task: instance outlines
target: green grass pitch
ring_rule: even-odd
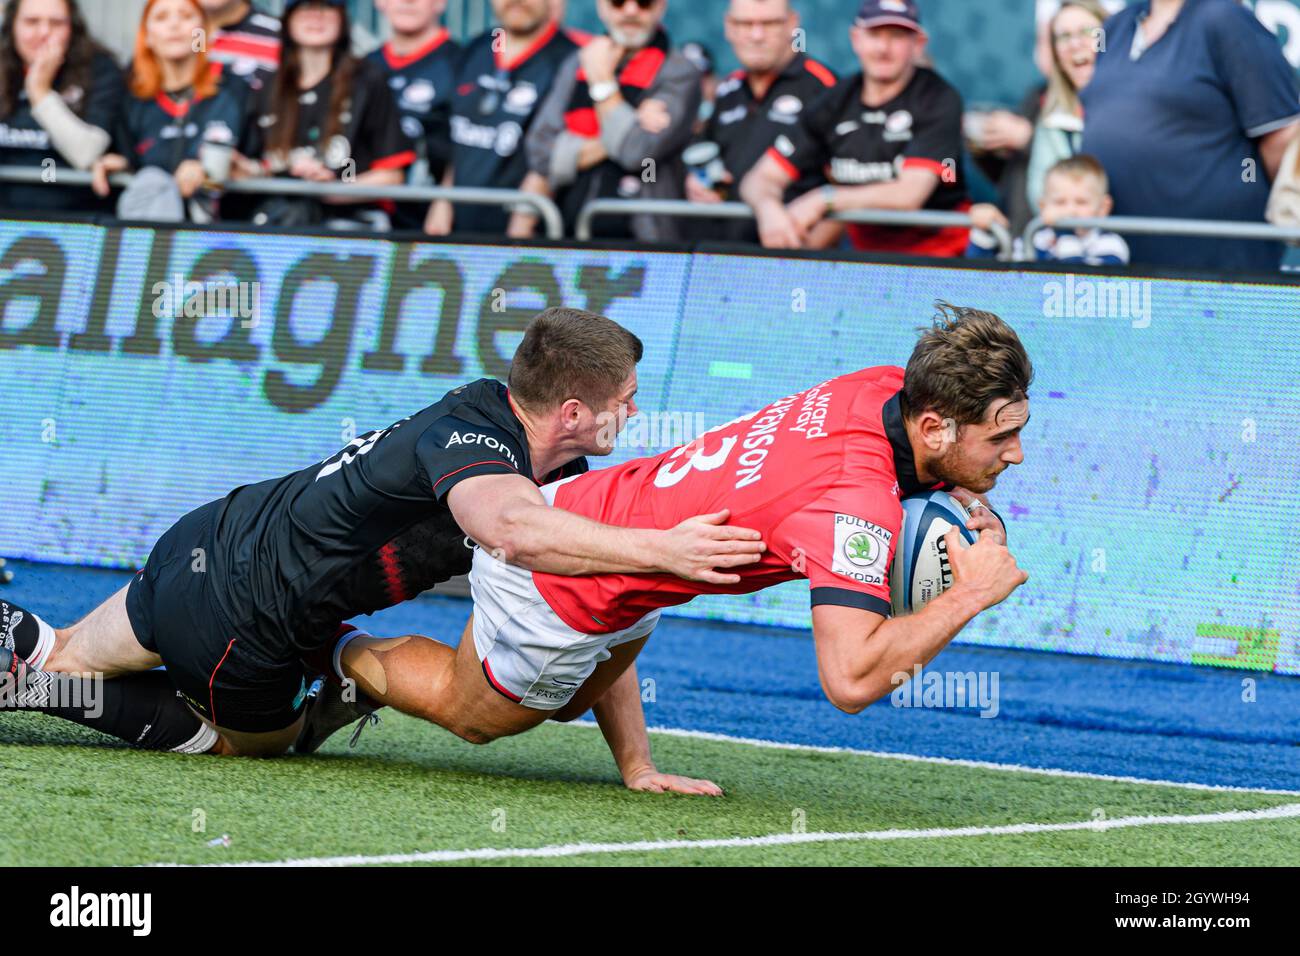
[[[617,846],[573,855],[452,860],[487,865],[1292,865],[1300,836],[1300,817],[1045,832],[822,841],[815,834],[1063,823],[1155,815],[1184,816],[1300,805],[1298,796],[1200,790],[758,746],[737,742],[652,734],[657,763],[663,771],[709,777],[727,789],[723,799],[632,793],[622,788],[598,731],[590,726],[549,726],[477,748],[417,721],[390,713],[350,751],[341,732],[318,757],[259,760],[137,753],[48,718],[23,714],[0,714],[0,763],[12,838],[0,844],[0,866],[261,862],[455,851],[766,838],[768,842],[744,846],[623,849]],[[207,845],[225,833],[230,846]],[[798,842],[780,843],[773,837],[793,834]]]

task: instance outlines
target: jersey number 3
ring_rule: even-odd
[[[655,474],[654,483],[655,487],[663,489],[675,486],[693,470],[704,472],[716,469],[724,464],[737,441],[737,437],[732,436],[723,439],[718,450],[710,454],[705,454],[702,441],[693,442],[677,449],[663,464]],[[690,450],[689,456],[677,468],[673,468],[673,462]]]

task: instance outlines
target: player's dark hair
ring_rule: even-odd
[[[595,411],[602,411],[642,358],[643,347],[639,338],[612,320],[595,313],[571,308],[555,307],[544,310],[530,321],[512,361],[508,381],[512,396],[523,407],[536,411],[550,410],[570,398],[576,398]]]
[[[1033,376],[1032,364],[1015,331],[997,315],[981,310],[953,305],[940,300],[935,303],[936,315],[930,327],[919,327],[922,333],[907,364],[902,392],[905,414],[912,418],[931,409],[945,418],[951,418],[958,426],[981,422],[990,404],[999,399],[1017,402],[1026,399]]]

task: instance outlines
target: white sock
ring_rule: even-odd
[[[42,619],[34,615],[38,626],[39,635],[36,645],[32,653],[27,659],[27,663],[37,669],[43,669],[56,644],[56,634],[55,629]]]
[[[171,749],[171,752],[187,754],[201,754],[206,753],[214,747],[218,739],[218,734],[213,728],[206,724],[202,724],[195,736],[188,741]]]
[[[348,629],[336,642],[331,659],[334,674],[341,681],[349,680],[343,672],[341,664],[341,656],[346,645],[358,637],[373,637],[369,633],[361,630],[352,625],[342,625]]]

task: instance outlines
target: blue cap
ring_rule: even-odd
[[[882,26],[899,26],[912,29],[920,32],[924,32],[920,22],[920,15],[918,7],[914,0],[866,0],[861,6],[854,22],[855,26],[866,28]]]

